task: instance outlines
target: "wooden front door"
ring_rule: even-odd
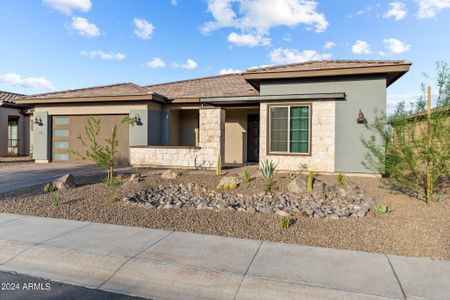
[[[250,162],[259,162],[259,115],[257,114],[249,114],[248,116],[247,131],[247,161]]]

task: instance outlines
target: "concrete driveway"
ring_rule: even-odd
[[[19,163],[17,164],[12,164],[0,167],[0,193],[6,192],[34,185],[41,184],[51,181],[70,172],[74,175],[78,175],[90,173],[98,171],[98,168],[94,165],[67,164],[61,163],[38,164],[32,163]]]

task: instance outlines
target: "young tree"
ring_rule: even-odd
[[[107,172],[107,182],[109,183],[113,180],[114,164],[114,157],[118,150],[117,129],[117,125],[113,126],[110,138],[104,140],[105,144],[104,145],[100,144],[97,140],[100,130],[100,118],[89,117],[88,122],[84,129],[87,140],[80,135],[77,137],[86,149],[84,153],[70,150],[69,151],[83,160],[94,160],[100,168],[106,168]]]
[[[373,123],[366,126],[373,133],[367,138],[361,138],[362,142],[368,151],[362,164],[369,169],[387,176],[390,181],[400,187],[416,194],[418,198],[423,198],[428,202],[432,200],[436,183],[442,178],[449,176],[450,160],[450,142],[448,138],[450,134],[449,108],[448,106],[450,77],[445,63],[437,64],[438,72],[437,83],[439,95],[437,105],[429,115],[422,113],[420,105],[415,111],[406,111],[404,102],[400,103],[391,117],[387,118],[382,114],[378,113]]]

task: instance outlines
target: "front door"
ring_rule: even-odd
[[[249,114],[248,116],[247,133],[247,161],[250,162],[259,162],[259,115],[257,114]]]

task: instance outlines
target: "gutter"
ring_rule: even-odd
[[[345,100],[346,96],[345,92],[339,92],[335,93],[324,93],[302,94],[278,95],[249,96],[227,97],[218,97],[200,98],[200,103],[219,104],[242,104],[257,103],[271,101],[292,101],[299,100],[297,101],[310,100]]]

